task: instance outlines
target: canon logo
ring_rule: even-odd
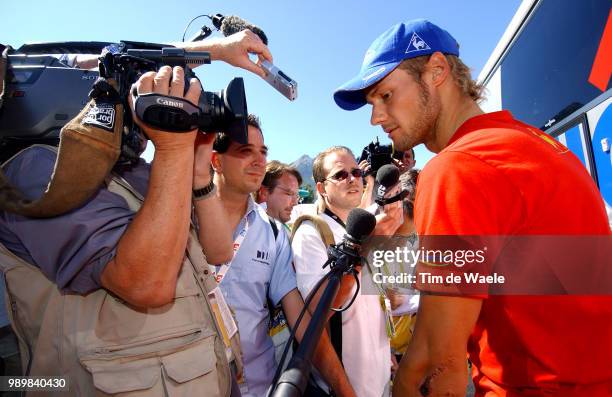
[[[184,104],[182,102],[169,100],[164,98],[157,98],[157,103],[161,105],[169,106],[173,107],[182,108],[184,107]]]

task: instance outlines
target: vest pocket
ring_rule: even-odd
[[[212,335],[172,352],[164,351],[152,356],[148,354],[137,356],[131,356],[132,350],[128,349],[123,352],[119,350],[113,351],[112,356],[105,352],[81,357],[79,362],[91,373],[96,391],[96,396],[159,396],[176,397],[202,395],[219,396],[220,392],[217,371],[217,361],[215,353],[215,341],[216,335]]]

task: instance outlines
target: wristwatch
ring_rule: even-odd
[[[195,201],[204,199],[210,197],[216,190],[216,186],[214,185],[214,181],[212,177],[209,183],[209,184],[202,188],[198,189],[193,189],[192,194],[193,200]]]

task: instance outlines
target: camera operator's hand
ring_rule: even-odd
[[[249,58],[249,53],[258,55],[259,61],[266,60],[272,63],[273,61],[271,52],[256,34],[249,30],[245,30],[226,37],[221,37],[209,39],[203,41],[184,43],[174,43],[178,47],[183,48],[188,51],[206,51],[210,52],[212,60],[221,60],[234,66],[239,67],[252,72],[263,78],[265,74],[264,70]]]
[[[142,75],[134,85],[138,95],[146,94],[151,92],[185,99],[193,103],[198,103],[199,97],[202,90],[200,83],[197,79],[191,79],[187,93],[184,93],[184,70],[180,67],[174,67],[164,66],[157,72],[148,72]],[[135,98],[130,96],[130,105],[134,120],[152,142],[157,150],[161,150],[177,148],[192,148],[196,137],[197,129],[184,133],[171,133],[153,128],[142,122],[137,116],[134,110],[135,104],[134,105]]]
[[[365,183],[370,185],[374,185],[375,179],[374,175],[370,174],[369,173],[371,169],[371,165],[369,164],[367,160],[362,160],[359,164],[358,166],[362,171],[364,175]]]
[[[374,203],[373,192],[375,181],[374,176],[367,174],[371,170],[371,166],[366,160],[362,160],[358,166],[362,171],[365,176],[364,179],[365,184],[359,208],[366,209]]]

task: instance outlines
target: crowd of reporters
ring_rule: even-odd
[[[116,164],[110,179],[84,205],[61,216],[43,219],[3,213],[0,230],[4,258],[10,257],[10,267],[28,270],[17,278],[7,273],[9,295],[26,303],[13,306],[12,321],[20,341],[22,375],[35,376],[66,376],[72,380],[69,394],[132,393],[145,389],[152,396],[165,383],[173,384],[178,394],[209,387],[206,393],[261,396],[268,392],[290,329],[294,326],[312,286],[325,274],[326,244],[310,230],[315,217],[333,229],[331,243],[341,241],[348,211],[370,201],[374,179],[366,160],[359,167],[350,149],[336,145],[316,157],[314,171],[318,199],[315,207],[304,206],[311,217],[300,221],[302,228],[291,230],[291,215],[298,200],[302,177],[296,169],[276,161],[267,162],[267,148],[258,117],[249,114],[247,143],[234,142],[227,134],[169,133],[156,129],[135,118],[144,139],[155,145],[154,161]],[[378,296],[359,296],[352,306],[319,341],[313,363],[316,369],[305,395],[378,395],[389,392],[391,353]],[[56,149],[36,144],[20,152],[2,166],[10,182],[33,200],[44,192],[55,165]],[[226,38],[187,45],[189,50],[209,50],[212,57],[260,74],[261,70],[246,54],[255,52],[262,59],[272,60],[267,47],[253,34],[246,30]],[[146,73],[133,85],[136,94],[156,93],[197,103],[202,87],[193,79],[184,91],[184,69],[165,67]],[[134,361],[136,367],[118,362],[103,364],[104,354],[83,358],[82,350],[102,351],[111,347],[122,358]],[[193,375],[181,380],[168,366],[202,365],[212,358],[217,374],[207,374],[207,368],[192,369]],[[136,374],[140,370],[161,378],[151,382],[109,381],[112,373]],[[24,281],[23,274],[43,273],[33,295],[13,291]],[[64,56],[59,59],[73,67],[91,67],[93,57]],[[354,282],[346,279],[334,306],[341,307],[352,293]],[[192,326],[191,338],[174,338],[172,322]],[[300,341],[318,299],[313,301],[296,331],[296,342]],[[61,305],[72,307],[72,312],[51,320],[45,319]],[[383,212],[377,216],[388,220],[378,226],[389,228],[391,218]],[[29,305],[34,298],[45,303],[34,311]],[[57,349],[73,351],[57,361]],[[206,312],[204,316],[186,314],[185,310]],[[56,321],[72,324],[57,331]],[[157,356],[158,365],[140,357]],[[215,341],[206,341],[205,334],[215,334]],[[366,364],[376,357],[376,370]],[[113,307],[103,304],[107,299],[115,299]],[[135,351],[128,351],[131,345],[142,345]],[[401,202],[391,210],[401,210]],[[192,253],[201,249],[203,257]],[[364,191],[363,181],[371,188]]]
[[[388,158],[400,169],[399,183],[388,192],[403,190],[402,200],[381,200],[386,192],[375,187],[372,159],[357,158],[341,141],[318,154],[313,163],[316,203],[297,206],[302,176],[295,168],[267,159],[268,146],[259,117],[249,114],[244,142],[238,142],[224,132],[202,134],[196,129],[175,135],[142,122],[134,112],[133,99],[150,93],[197,104],[203,87],[194,79],[185,84],[185,70],[166,66],[142,75],[133,86],[129,105],[143,138],[155,146],[153,162],[118,163],[93,196],[76,209],[58,216],[38,219],[6,212],[0,213],[0,264],[6,279],[12,326],[19,339],[23,375],[69,378],[71,388],[62,390],[65,395],[264,396],[273,388],[290,329],[295,333],[295,344],[303,343],[314,309],[321,298],[320,281],[325,277],[328,247],[345,239],[350,212],[360,207],[375,214],[374,236],[397,236],[390,243],[416,247],[421,234],[591,234],[609,236],[610,231],[596,187],[574,158],[540,132],[513,119],[508,112],[484,114],[477,104],[481,92],[458,57],[459,46],[449,33],[425,20],[395,24],[372,44],[359,75],[336,91],[334,99],[341,108],[352,111],[368,103],[372,104],[372,124],[381,125],[399,149],[397,158]],[[475,361],[474,380],[482,394],[516,395],[554,390],[564,395],[606,395],[610,378],[609,368],[602,364],[609,355],[610,316],[598,316],[610,307],[602,297],[537,297],[420,295],[383,284],[373,293],[354,294],[369,268],[361,262],[353,274],[345,274],[331,306],[344,309],[341,314],[328,311],[325,331],[316,346],[312,372],[304,396],[377,396],[398,395],[456,395],[465,392],[468,371],[467,348]],[[5,176],[31,200],[42,195],[55,171],[57,149],[38,144],[22,151],[2,165]],[[182,45],[189,51],[209,51],[212,58],[266,76],[259,63],[273,58],[260,37],[247,30],[223,38]],[[559,331],[566,322],[560,313],[587,320],[570,323],[598,335],[603,349],[583,349],[575,344],[564,345],[572,359],[582,351],[590,354],[594,362],[569,372],[559,345],[577,336]],[[584,217],[565,217],[563,226],[557,223],[560,203],[538,201],[541,186],[561,203],[569,186],[584,203]],[[422,143],[440,155],[419,174],[415,169],[413,146]],[[547,163],[544,158],[571,172],[572,180],[561,180],[553,187],[542,175]],[[537,171],[524,178],[524,163]],[[383,272],[398,273],[392,264],[385,264]],[[539,210],[521,216],[529,204]],[[420,262],[419,267],[435,267],[438,263]],[[523,361],[533,366],[524,374]],[[417,307],[419,319],[412,339]],[[256,63],[247,54],[258,54]]]

